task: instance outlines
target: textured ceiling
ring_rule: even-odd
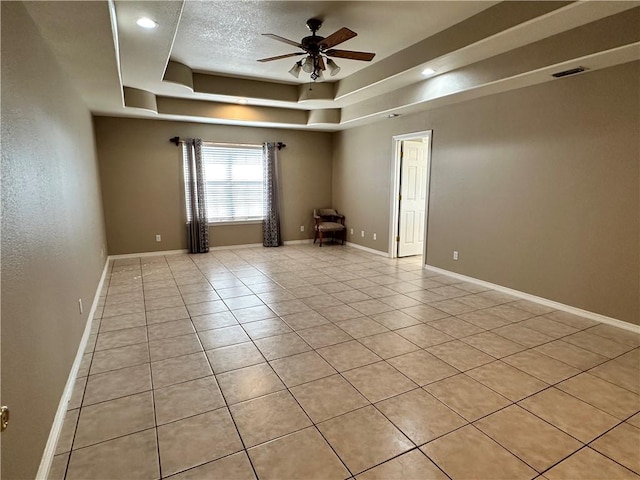
[[[405,114],[538,83],[556,80],[550,74],[578,66],[593,70],[640,59],[640,2],[636,1],[391,1],[152,1],[98,0],[86,1],[25,2],[25,7],[92,112],[97,114],[218,123],[334,131],[376,121],[388,121],[388,114]],[[324,23],[318,34],[325,37],[344,26],[359,34],[335,48],[376,52],[372,63],[336,58],[342,70],[337,76],[312,84],[304,71],[297,80],[287,73],[295,61],[294,57],[261,64],[256,59],[296,52],[296,48],[260,35],[268,32],[296,41],[309,34],[305,24],[308,18],[321,18]],[[142,15],[157,21],[157,29],[143,30],[134,23]],[[427,66],[436,72],[426,77],[420,73]]]

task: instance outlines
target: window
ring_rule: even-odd
[[[260,220],[264,219],[263,194],[263,174],[262,145],[246,145],[224,144],[203,142],[202,152],[204,175],[206,187],[206,202],[208,223],[230,222]],[[187,209],[187,219],[191,220],[190,204],[188,198],[188,187],[189,177],[187,151],[183,146],[183,154],[186,201]]]

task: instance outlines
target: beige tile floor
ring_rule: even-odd
[[[179,255],[120,259],[112,263],[64,424],[50,478],[97,479],[219,478],[224,479],[419,479],[605,479],[640,478],[640,335],[522,300],[419,268],[419,258],[390,260],[347,247],[303,245],[216,251],[205,255]]]

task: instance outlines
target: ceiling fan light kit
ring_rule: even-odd
[[[314,18],[307,20],[307,27],[313,33],[298,42],[273,34],[262,34],[273,39],[299,48],[304,51],[260,59],[259,62],[267,62],[302,55],[307,55],[304,60],[297,61],[289,71],[292,76],[299,79],[300,69],[310,74],[310,78],[314,81],[323,80],[323,71],[329,68],[329,74],[333,76],[337,75],[341,69],[330,57],[342,58],[363,61],[370,61],[374,58],[375,53],[342,50],[333,49],[333,47],[358,35],[348,28],[344,27],[325,38],[316,34],[322,24],[321,20]]]

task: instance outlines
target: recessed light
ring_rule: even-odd
[[[142,28],[148,29],[152,29],[158,27],[158,23],[151,19],[147,17],[140,17],[136,22],[136,24]]]
[[[434,70],[430,68],[425,68],[421,73],[426,76],[428,75],[432,75],[432,74],[436,73],[435,70]]]
[[[239,98],[238,101],[239,104],[247,104],[249,103],[248,99],[244,98]]]

